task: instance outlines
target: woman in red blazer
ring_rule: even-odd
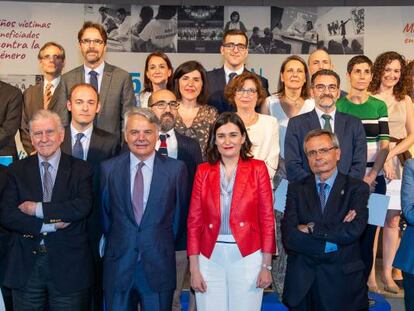
[[[222,311],[230,310],[247,311],[261,310],[263,290],[271,284],[271,257],[276,250],[272,195],[270,180],[266,166],[263,161],[253,160],[250,154],[251,144],[245,127],[239,116],[234,113],[222,113],[213,125],[207,150],[208,162],[199,165],[194,182],[188,221],[188,242],[187,249],[190,260],[191,286],[196,292],[197,311],[207,310]]]

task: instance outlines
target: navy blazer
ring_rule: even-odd
[[[335,116],[334,131],[338,138],[341,151],[341,156],[338,165],[338,170],[342,173],[361,180],[365,175],[367,156],[367,148],[365,131],[360,120],[353,116],[336,111]],[[285,140],[285,161],[288,181],[297,181],[309,175],[310,171],[306,155],[304,154],[303,144],[305,137],[309,131],[321,128],[316,111],[312,110],[310,112],[296,116],[290,119],[288,125]]]
[[[335,305],[337,310],[345,311],[352,310],[360,310],[368,307],[366,286],[363,273],[364,265],[360,256],[360,247],[359,240],[366,226],[368,218],[368,211],[367,206],[369,195],[369,186],[362,181],[342,174],[338,172],[325,206],[324,212],[322,213],[314,175],[310,175],[304,179],[289,184],[288,189],[285,213],[282,222],[282,239],[288,255],[283,301],[288,307],[295,307],[302,301],[314,282],[318,287],[321,294],[321,302],[325,307],[316,308],[316,310],[325,310]],[[315,222],[313,234],[303,233],[296,228],[300,224],[306,224],[310,222]],[[343,223],[344,216],[352,209],[356,211],[356,218],[350,223]],[[338,251],[330,253],[325,253],[326,241],[338,244]]]
[[[236,111],[235,107],[227,103],[224,97],[224,91],[226,84],[226,79],[225,75],[224,66],[207,72],[208,87],[209,95],[208,104],[216,108],[218,111],[220,113],[228,111]],[[270,94],[268,90],[269,86],[268,80],[263,77],[258,75],[262,83],[262,85],[266,92],[268,97]],[[249,71],[246,68],[245,71]]]
[[[106,243],[104,259],[104,289],[109,292],[124,291],[130,288],[134,279],[136,264],[138,260],[142,263],[145,276],[152,290],[157,292],[173,290],[176,285],[175,250],[174,246],[176,237],[182,234],[179,230],[185,227],[182,210],[188,206],[187,180],[187,171],[183,162],[156,154],[155,158],[150,192],[146,206],[140,225],[136,223],[131,200],[130,161],[130,152],[124,152],[118,156],[102,163],[101,168],[101,206],[102,218]]]

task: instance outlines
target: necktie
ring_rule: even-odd
[[[329,131],[332,132],[332,128],[330,122],[330,121],[332,118],[330,115],[324,114],[322,116],[322,120],[323,118],[325,122],[324,125],[324,129]]]
[[[168,156],[167,141],[168,134],[160,134],[159,137],[160,141],[160,145],[158,151],[160,154],[164,156]]]
[[[52,83],[48,82],[46,86],[44,96],[44,109],[47,109],[52,97],[52,87],[53,87]]]
[[[77,133],[76,136],[76,140],[72,150],[72,155],[75,157],[79,159],[84,159],[84,152],[81,140],[84,136],[84,134],[82,133]]]
[[[43,202],[49,202],[51,201],[53,186],[53,182],[51,174],[49,171],[50,163],[44,161],[40,164],[42,164],[44,170],[43,177]]]
[[[228,82],[229,84],[231,80],[236,76],[237,76],[237,73],[233,72],[228,75],[229,79]]]
[[[319,183],[319,195],[321,206],[322,214],[324,211],[324,210],[326,202],[326,192],[325,192],[327,185],[326,183]]]
[[[139,162],[137,166],[137,170],[134,181],[132,200],[133,207],[135,219],[138,225],[140,224],[143,214],[144,209],[143,208],[144,186],[143,176],[142,171],[142,167],[144,166],[144,162]]]
[[[97,93],[98,91],[98,77],[97,79],[98,74],[97,72],[92,70],[92,71],[89,72],[90,78],[90,83],[95,89]]]

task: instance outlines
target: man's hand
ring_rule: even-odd
[[[357,214],[355,210],[349,210],[349,211],[345,217],[344,217],[343,221],[344,223],[347,222],[352,222],[355,218]]]
[[[18,207],[20,211],[30,216],[35,216],[36,212],[37,203],[32,201],[26,201],[22,203],[18,206]]]
[[[297,227],[298,230],[304,233],[309,233],[308,227],[307,224],[299,224]]]
[[[376,179],[376,175],[375,177],[370,175],[366,175],[363,179],[364,182],[368,184],[370,188],[370,192],[372,193],[375,191],[376,183],[377,185]]]
[[[72,223],[59,222],[54,224],[56,230],[57,230],[63,229],[67,227]]]

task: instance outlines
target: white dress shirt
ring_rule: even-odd
[[[154,161],[155,157],[155,150],[150,157],[143,161],[137,158],[134,154],[130,152],[130,183],[131,199],[133,195],[135,177],[137,170],[137,166],[140,162],[144,162],[143,168],[141,168],[143,176],[144,185],[143,204],[143,210],[145,210],[149,195],[153,172]]]
[[[53,95],[55,90],[59,84],[61,79],[61,77],[60,75],[51,81],[44,80],[43,87],[43,94],[45,94],[46,90],[47,84],[51,83],[52,85],[51,89],[51,94]]]
[[[319,122],[321,126],[321,129],[323,129],[325,124],[325,120],[322,117],[322,115],[326,114],[331,116],[330,124],[332,129],[333,134],[334,132],[334,125],[336,109],[329,113],[327,113],[321,110],[315,106],[315,110],[317,114]]]
[[[230,73],[234,73],[233,72],[237,74],[237,76],[243,73],[244,69],[245,69],[244,66],[243,66],[236,71],[231,70],[225,66],[223,66],[224,68],[226,79],[226,85],[229,81],[229,77]]]
[[[81,143],[83,150],[83,160],[85,160],[86,161],[90,144],[92,134],[93,130],[93,125],[90,126],[90,127],[83,132],[81,132],[85,135],[81,138]],[[76,134],[81,133],[71,124],[70,123],[71,139],[71,145],[72,151],[77,139],[77,138]]]

